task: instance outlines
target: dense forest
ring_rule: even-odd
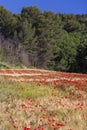
[[[80,14],[76,15],[72,14],[67,14],[55,13],[51,11],[46,11],[42,12],[38,7],[34,6],[28,7],[24,7],[21,12],[20,14],[14,14],[9,11],[2,6],[0,6],[0,62],[5,61],[5,62],[9,62],[11,64],[23,64],[27,66],[27,67],[32,66],[39,68],[43,68],[51,70],[61,71],[76,72],[87,73],[87,14],[80,15]]]

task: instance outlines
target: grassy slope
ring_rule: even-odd
[[[27,67],[21,64],[18,65],[14,64],[15,65],[11,64],[8,64],[10,63],[0,61],[0,68],[3,69],[8,69],[15,68],[13,69],[18,68],[27,68]]]

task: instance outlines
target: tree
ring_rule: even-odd
[[[55,59],[55,70],[68,71],[69,71],[69,67],[70,68],[72,63],[74,62],[76,55],[76,46],[71,36],[65,31],[64,32],[62,36],[62,40],[60,44],[58,45],[59,47],[59,49],[57,57]]]
[[[12,13],[8,11],[2,6],[0,6],[0,30],[2,34],[6,37],[11,37],[13,35],[16,25],[17,22],[15,18]]]
[[[87,71],[87,32],[85,32],[81,33],[81,35],[80,42],[77,48],[77,53],[76,60],[78,67],[77,73],[78,72],[86,73]]]
[[[64,29],[68,32],[72,32],[81,30],[81,26],[79,22],[75,20],[67,20],[69,21],[65,24]]]
[[[39,10],[40,9],[35,6],[30,6],[32,7],[26,7],[22,9],[21,14],[22,19],[27,19],[28,22],[32,24],[33,27],[37,25],[36,24],[40,15],[41,15],[41,11]]]
[[[37,28],[36,33],[38,36],[38,65],[39,67],[43,67],[53,69],[54,67],[54,59],[57,53],[58,49],[58,43],[59,43],[62,36],[61,33],[61,26],[59,25],[59,21],[60,21],[59,17],[55,17],[55,14],[52,12],[47,12],[45,11],[43,15],[39,17],[38,25]]]
[[[18,37],[19,40],[21,44],[22,50],[23,50],[27,51],[25,52],[28,53],[29,57],[32,57],[29,59],[33,60],[32,59],[34,60],[29,62],[32,62],[31,65],[35,66],[36,62],[37,54],[37,37],[35,35],[35,30],[36,29],[32,28],[32,24],[30,23],[25,19],[23,22],[22,18],[19,23],[19,25],[17,29]]]

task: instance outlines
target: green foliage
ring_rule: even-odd
[[[2,34],[6,37],[11,37],[13,35],[14,31],[14,30],[16,26],[17,21],[16,20],[12,13],[8,11],[2,6],[0,6],[0,30]]]
[[[0,62],[0,68],[4,69],[8,69],[12,67],[8,64],[4,62]]]
[[[0,60],[5,60],[7,56],[7,55],[6,51],[2,48],[0,48]]]
[[[38,21],[40,14],[41,16],[41,12],[36,6],[32,6],[30,7],[26,7],[22,9],[21,14],[22,19],[26,19],[29,23],[31,23],[33,27],[37,25],[37,21]]]
[[[0,51],[0,57],[2,56],[4,61],[5,60],[5,56],[9,62],[8,58],[10,54],[14,55],[9,57],[11,57],[15,59],[14,63],[19,60],[18,64],[19,63],[23,63],[25,66],[25,63],[22,56],[22,52],[25,52],[27,56],[27,65],[36,67],[49,69],[63,71],[68,71],[81,72],[86,73],[87,71],[86,67],[87,65],[87,18],[87,14],[82,15],[66,14],[59,14],[61,13],[55,14],[54,12],[50,11],[44,11],[43,13],[35,6],[28,7],[24,7],[21,12],[21,14],[13,14],[2,6],[0,6],[0,41],[0,45],[3,45],[2,48],[3,51],[3,46],[6,45],[5,48],[7,53]],[[8,52],[9,44],[13,48],[14,52],[10,49],[9,48],[9,54]],[[1,36],[4,36],[2,40]],[[12,42],[7,42],[10,41]],[[4,45],[2,44],[5,43]]]
[[[69,20],[64,27],[64,29],[68,31],[68,32],[79,31],[81,28],[80,23],[78,21],[74,20]]]

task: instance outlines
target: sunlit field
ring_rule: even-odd
[[[86,74],[82,74],[68,73],[51,71],[32,69],[14,69],[16,70],[10,69],[1,69],[0,72],[0,130],[87,130],[87,76]]]

